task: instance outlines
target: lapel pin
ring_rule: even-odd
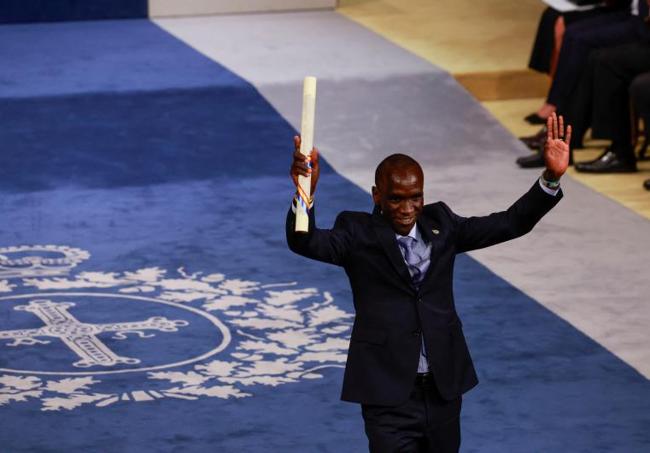
[[[434,235],[437,235],[441,232],[437,229],[433,229],[431,230]]]

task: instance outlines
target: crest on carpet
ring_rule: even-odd
[[[170,398],[193,400],[210,397],[222,399],[252,397],[259,388],[322,378],[321,369],[344,366],[353,315],[336,306],[330,292],[301,286],[296,282],[261,282],[232,278],[220,273],[187,272],[183,267],[171,272],[157,267],[111,272],[92,271],[74,272],[77,265],[91,257],[87,251],[62,245],[0,247],[0,388],[0,406],[20,403],[37,404],[45,411],[71,410],[88,405],[100,407]]]

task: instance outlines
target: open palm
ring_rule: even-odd
[[[565,135],[564,119],[560,114],[559,118],[554,112],[547,120],[547,139],[544,148],[544,159],[547,171],[552,179],[557,180],[565,173],[569,165],[570,147],[570,143],[572,130],[570,125],[567,126]]]

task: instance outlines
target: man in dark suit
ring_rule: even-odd
[[[506,211],[483,217],[460,217],[442,202],[426,205],[423,201],[423,171],[416,161],[402,153],[389,156],[377,166],[372,194],[375,207],[373,213],[341,212],[332,229],[317,229],[313,201],[309,202],[309,232],[295,233],[296,198],[287,216],[286,231],[289,248],[300,255],[344,267],[350,281],[356,314],[351,336],[342,392],[342,400],[360,403],[371,452],[457,452],[460,445],[460,414],[462,394],[476,385],[478,381],[454,304],[452,292],[454,255],[506,241],[527,233],[562,197],[558,182],[568,166],[570,125],[564,140],[563,119],[552,115],[547,125],[550,132],[545,150],[546,170],[528,191]],[[291,175],[295,184],[299,175],[312,175],[312,194],[316,189],[319,174],[318,153],[314,148],[310,161],[299,152],[300,139],[296,137]]]

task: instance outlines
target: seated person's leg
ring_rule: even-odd
[[[596,92],[594,100],[592,137],[602,139],[613,139],[613,132],[619,116],[629,116],[629,102],[622,104],[616,99],[627,99],[629,89],[633,79],[639,75],[650,71],[650,44],[635,42],[605,49],[602,50],[594,81]]]
[[[529,68],[543,73],[549,73],[550,69],[550,63],[554,45],[554,40],[553,29],[558,18],[561,17],[562,14],[550,7],[545,9],[542,15],[538,26],[534,43],[529,62]]]
[[[646,131],[650,125],[650,68],[648,71],[636,77],[630,85],[630,96],[634,110],[639,117],[643,119]]]
[[[582,148],[583,137],[590,126],[593,92],[593,79],[594,69],[599,51],[598,50],[591,53],[576,90],[572,93],[567,101],[565,110],[558,113],[564,116],[565,124],[571,124],[573,131],[570,146],[571,151],[570,164],[573,164],[573,151],[577,148]],[[543,168],[545,164],[542,153],[546,138],[546,129],[543,127],[539,133],[529,137],[521,137],[520,139],[530,148],[537,152],[534,154],[517,158],[516,163],[523,168]]]
[[[564,102],[569,99],[570,93],[574,90],[591,51],[601,48],[633,41],[637,39],[637,23],[629,20],[630,16],[620,18],[618,12],[605,16],[601,16],[588,20],[583,21],[567,28],[559,60],[556,74],[547,99],[547,103],[554,106],[561,111],[565,108]],[[602,20],[610,17],[610,22]]]
[[[599,7],[591,10],[561,13],[551,8],[547,8],[542,15],[538,27],[534,44],[529,63],[529,68],[541,72],[550,74],[552,78],[555,73],[566,27],[574,25],[584,20],[592,19],[598,16],[614,14],[614,10],[610,8]],[[532,124],[545,124],[546,118],[556,109],[552,105],[544,104],[537,112],[526,116],[525,120]],[[590,27],[598,26],[601,20],[592,21]],[[612,18],[603,20],[609,22]],[[615,18],[620,16],[611,16]]]
[[[643,119],[646,139],[646,146],[650,130],[650,71],[635,78],[630,87],[630,96],[634,111],[639,117]],[[643,183],[646,190],[650,190],[650,178]]]
[[[628,92],[632,79],[639,74],[650,70],[650,46],[642,43],[631,43],[624,45],[603,49],[597,53],[598,57],[595,62],[593,84],[594,90],[592,135],[596,137],[610,136],[612,140],[611,149],[607,150],[597,159],[593,161],[576,165],[576,171],[605,173],[610,172],[623,172],[636,171],[636,162],[632,143],[630,113],[630,100]]]
[[[537,29],[528,67],[538,72],[547,73],[551,72],[551,62],[554,49],[559,49],[562,43],[557,41],[561,36],[565,27],[581,22],[581,21],[594,18],[598,16],[611,14],[615,12],[612,8],[600,7],[585,11],[574,11],[562,13],[548,6],[541,15]],[[558,34],[558,21],[561,20],[562,26],[562,33]],[[599,22],[594,22],[591,26],[596,26]]]

